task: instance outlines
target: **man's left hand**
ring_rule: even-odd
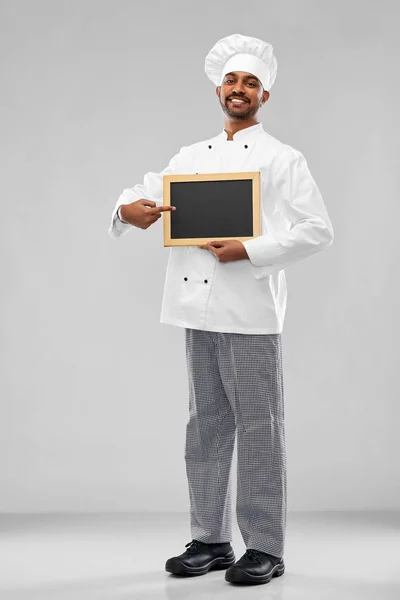
[[[242,242],[237,240],[222,240],[218,241],[212,241],[205,244],[197,246],[202,249],[207,249],[213,252],[220,262],[224,262],[235,261],[249,258],[246,250]]]

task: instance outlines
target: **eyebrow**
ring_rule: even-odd
[[[258,81],[258,78],[252,75],[246,75],[245,78],[250,79],[256,79],[254,80]],[[237,76],[238,75],[234,72],[230,72],[226,74],[225,77],[229,75]]]

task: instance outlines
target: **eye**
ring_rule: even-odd
[[[224,81],[228,84],[234,82],[234,80],[232,79],[229,79]],[[256,84],[253,82],[248,82],[249,84],[250,85],[254,87],[256,87]]]

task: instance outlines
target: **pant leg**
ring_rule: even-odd
[[[236,509],[238,525],[247,548],[253,548],[279,557],[283,557],[287,512],[287,492],[286,459],[284,420],[284,395],[281,334],[267,334],[261,335],[226,333],[217,333],[217,339],[220,375],[236,416],[237,434],[237,498]]]
[[[185,335],[187,366],[189,389],[189,418],[186,428],[185,459],[190,501],[190,522],[192,538],[208,543],[219,542],[228,542],[232,540],[231,468],[236,432],[234,415],[220,378],[216,353],[215,332],[185,328]]]

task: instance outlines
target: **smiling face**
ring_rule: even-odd
[[[222,110],[229,119],[235,121],[245,121],[253,118],[257,113],[259,109],[269,98],[269,92],[263,90],[262,84],[257,77],[250,73],[238,71],[226,73],[221,86],[216,87],[216,92],[220,102]]]

